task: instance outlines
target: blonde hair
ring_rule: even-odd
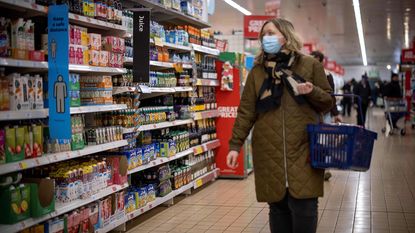
[[[262,27],[259,36],[259,40],[261,44],[262,42],[263,36],[263,32],[265,25],[269,23],[273,23],[276,27],[279,30],[286,40],[286,42],[283,47],[283,48],[288,50],[291,51],[299,53],[303,45],[300,39],[296,33],[293,24],[287,20],[280,18],[275,18],[269,20],[264,23]],[[264,51],[261,45],[260,53],[256,56],[255,60],[255,64],[263,64],[264,62]]]

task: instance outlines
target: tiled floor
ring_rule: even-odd
[[[318,233],[325,233],[337,232],[342,233],[354,232],[359,233],[368,232],[387,233],[415,232],[415,131],[408,126],[408,134],[403,137],[395,135],[386,139],[381,133],[376,143],[370,171],[363,173],[353,172],[333,171],[333,176],[331,180],[325,183],[325,196],[319,200],[319,218]],[[168,208],[149,218],[136,227],[130,230],[129,233],[153,232],[193,232],[197,233],[206,232],[269,232],[268,221],[268,208],[266,204],[256,202],[254,187],[254,174],[245,180],[219,180]],[[379,133],[384,121],[383,114],[380,110],[376,110],[371,114],[369,126]]]

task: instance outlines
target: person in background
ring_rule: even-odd
[[[333,103],[334,103],[329,113],[326,113],[324,117],[324,123],[325,123],[329,124],[333,122],[338,123],[342,122],[342,119],[339,112],[337,108],[336,99],[333,95]],[[319,51],[312,51],[310,55],[316,59],[321,63],[323,64],[324,60],[324,54]],[[335,86],[332,74],[326,71],[326,75],[329,83],[332,89],[335,90]],[[324,177],[325,181],[328,181],[332,176],[331,172],[327,171],[325,171],[325,173]]]
[[[255,182],[257,201],[269,203],[269,225],[272,233],[316,233],[318,213],[318,197],[323,195],[324,187],[324,170],[312,168],[309,159],[310,154],[307,124],[318,124],[321,119],[321,114],[327,112],[332,108],[333,100],[331,96],[332,90],[325,74],[322,64],[310,56],[304,55],[300,52],[302,44],[297,35],[291,22],[280,18],[275,18],[265,22],[260,31],[259,40],[261,44],[260,54],[256,57],[255,64],[248,76],[241,99],[229,144],[230,151],[227,156],[227,166],[232,169],[236,169],[240,149],[253,127],[252,141],[253,159],[255,170]]]
[[[342,111],[342,115],[345,116],[350,117],[351,115],[352,102],[352,98],[350,97],[345,96],[344,98],[343,96],[342,103],[343,108]],[[352,94],[352,81],[350,80],[343,86],[342,91],[343,89],[343,94]]]
[[[359,83],[358,82],[354,88],[354,94],[361,97],[361,109],[358,104],[358,100],[356,97],[355,101],[355,104],[357,104],[357,119],[358,125],[364,126],[365,125],[367,112],[370,102],[371,98],[371,88],[369,84],[367,75],[366,74],[362,75],[362,79]]]
[[[396,100],[394,101],[400,100],[403,96],[401,87],[399,83],[399,78],[398,74],[394,73],[392,73],[391,78],[391,82],[387,84],[384,88],[384,94],[383,94],[387,101],[388,100]],[[393,128],[398,128],[397,125],[397,121],[400,119],[396,117],[392,117],[392,124]]]

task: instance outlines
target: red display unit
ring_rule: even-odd
[[[226,161],[229,150],[229,141],[232,135],[232,129],[236,119],[237,113],[237,109],[240,103],[240,78],[239,69],[233,67],[233,91],[221,91],[220,87],[216,87],[216,94],[219,116],[216,120],[217,131],[218,139],[220,140],[221,146],[218,148],[216,158],[216,164],[220,171],[220,177],[228,177],[241,178],[246,177],[244,155],[243,147],[238,157],[238,166],[234,169],[228,167]],[[216,61],[216,70],[218,75],[219,83],[221,82],[221,78],[223,62],[219,61]]]

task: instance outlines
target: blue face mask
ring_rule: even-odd
[[[278,53],[282,46],[279,41],[278,37],[276,36],[271,36],[265,35],[267,36],[263,36],[262,42],[262,46],[265,52],[270,54],[274,54]]]

